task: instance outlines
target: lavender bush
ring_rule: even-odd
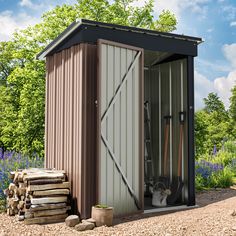
[[[223,164],[208,162],[210,161],[201,160],[196,162],[195,167],[195,172],[196,176],[195,181],[196,185],[196,189],[200,190],[202,189],[215,187],[229,187],[233,182],[233,175],[232,170],[228,167],[224,167]]]
[[[43,167],[43,162],[44,162],[43,158],[37,156],[36,154],[31,156],[24,155],[20,153],[17,153],[13,151],[5,151],[4,153],[2,148],[0,148],[0,199],[4,198],[3,190],[6,189],[9,184],[10,180],[9,179],[9,172],[14,170],[27,168],[32,167]]]

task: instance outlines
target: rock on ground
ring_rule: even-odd
[[[189,210],[166,214],[141,215],[123,218],[118,221],[114,221],[115,225],[112,227],[105,227],[105,226],[96,228],[92,231],[77,232],[74,227],[68,227],[65,223],[61,223],[44,225],[24,225],[24,223],[18,221],[17,217],[10,217],[5,214],[0,214],[0,235],[9,236],[16,236],[20,235],[25,236],[48,236],[61,235],[65,236],[88,235],[103,235],[107,236],[112,235],[131,235],[138,236],[145,235],[149,236],[154,235],[168,235],[174,236],[178,235],[195,236],[207,236],[236,235],[235,227],[236,225],[235,216],[231,215],[234,210],[236,210],[236,189],[225,189],[216,191],[202,192],[197,194],[197,204],[201,207]]]
[[[66,225],[70,227],[74,227],[76,225],[80,222],[79,216],[75,215],[72,215],[68,216],[65,220]]]
[[[94,223],[89,222],[87,221],[83,221],[83,222],[76,225],[75,226],[75,230],[80,231],[93,230],[95,226]]]

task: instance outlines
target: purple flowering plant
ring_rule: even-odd
[[[43,167],[44,159],[36,154],[30,155],[26,155],[12,151],[5,151],[5,153],[1,147],[0,150],[0,199],[4,198],[3,190],[7,188],[10,182],[9,175],[10,171],[14,171],[18,169],[23,169],[33,167]]]

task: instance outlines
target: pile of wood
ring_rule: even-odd
[[[66,176],[64,171],[53,170],[43,169],[38,169],[26,169],[21,171],[15,172],[11,172],[12,183],[10,184],[8,189],[5,190],[5,194],[7,195],[7,212],[10,216],[18,214],[19,220],[24,220],[25,224],[37,224],[50,223],[64,221],[67,216],[68,216],[67,211],[70,210],[70,206],[68,204],[68,196],[70,193],[70,183],[66,181]]]

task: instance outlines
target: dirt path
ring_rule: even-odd
[[[172,213],[159,215],[140,215],[122,219],[122,223],[118,223],[113,227],[108,228],[106,227],[101,227],[91,231],[80,233],[70,228],[66,227],[64,223],[45,225],[34,225],[26,226],[22,223],[17,221],[16,217],[10,217],[5,214],[0,214],[0,236],[29,235],[61,235],[134,235],[136,236],[141,235],[164,235],[168,236],[185,235],[187,236],[192,235],[200,236],[201,235],[236,235],[236,216],[231,215],[234,210],[236,211],[236,188],[226,189],[222,190],[205,192],[197,194],[197,203],[200,207],[194,209]]]

